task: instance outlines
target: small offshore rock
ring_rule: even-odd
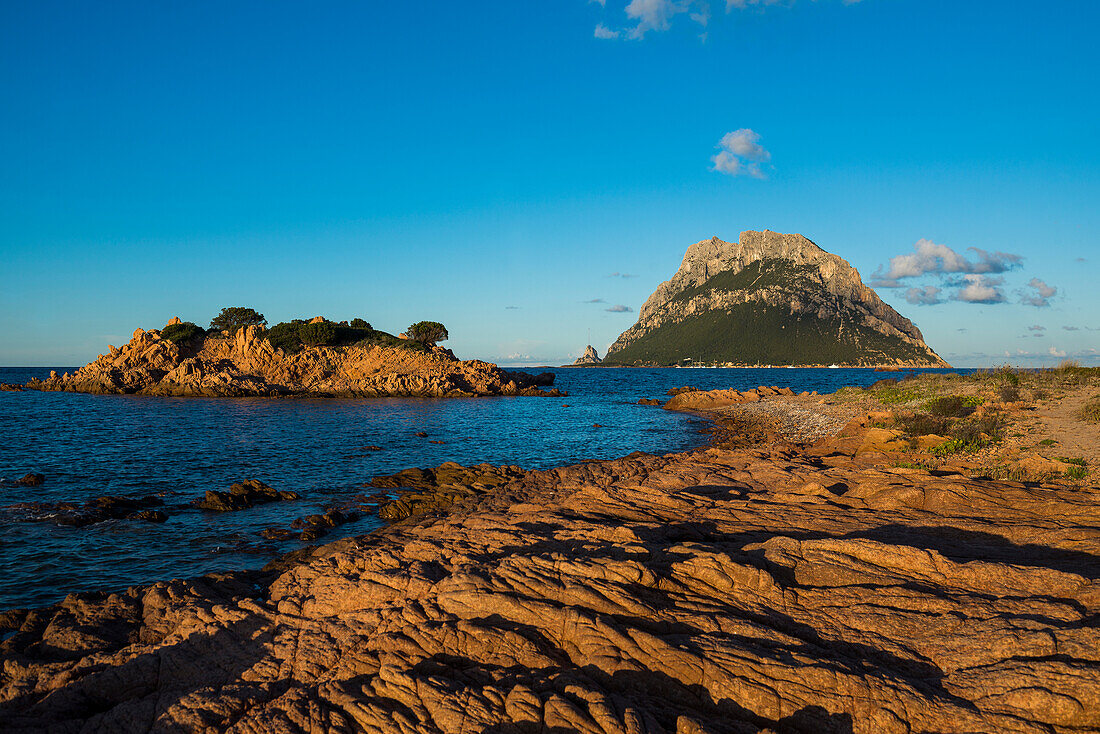
[[[233,484],[228,492],[213,490],[207,490],[203,499],[196,501],[196,506],[201,509],[221,512],[247,509],[259,504],[282,500],[295,500],[300,497],[296,492],[278,490],[258,480],[252,479]]]
[[[45,478],[44,474],[38,473],[28,473],[23,477],[15,481],[14,484],[18,486],[35,487],[39,486],[44,483]]]

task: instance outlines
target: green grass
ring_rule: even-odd
[[[1058,461],[1069,464],[1084,467],[1088,465],[1085,459],[1078,457],[1071,458],[1069,457],[1053,457]]]
[[[1047,446],[1052,446],[1058,442],[1053,439],[1046,438],[1040,441],[1040,445]]]
[[[1081,419],[1087,422],[1096,423],[1100,423],[1100,395],[1094,395],[1086,401],[1080,413]]]
[[[711,311],[689,317],[678,323],[666,323],[619,351],[611,353],[604,361],[608,364],[637,364],[670,365],[679,363],[688,358],[705,362],[730,362],[743,365],[848,364],[880,364],[896,361],[927,361],[930,357],[918,348],[896,337],[887,336],[863,325],[854,313],[851,318],[832,317],[823,319],[810,314],[794,314],[788,308],[752,302],[736,305],[724,311]]]
[[[939,456],[945,456],[962,453],[974,453],[985,447],[989,443],[981,440],[967,440],[959,438],[952,438],[940,445],[931,449],[930,453]]]
[[[1074,479],[1082,479],[1088,476],[1089,471],[1086,467],[1080,466],[1072,466],[1064,472],[1065,476]]]

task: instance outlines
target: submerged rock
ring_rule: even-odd
[[[29,473],[13,482],[17,486],[36,487],[41,485],[45,480],[45,475],[40,473]]]

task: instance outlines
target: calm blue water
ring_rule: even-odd
[[[546,468],[589,459],[614,458],[638,450],[659,454],[696,447],[706,440],[701,419],[634,404],[641,397],[661,397],[673,386],[746,389],[763,384],[829,393],[844,385],[867,385],[888,375],[862,369],[609,369],[558,369],[556,386],[570,393],[568,398],[394,399],[352,400],[154,398],[0,391],[0,480],[0,593],[0,609],[51,604],[73,591],[115,589],[171,578],[186,578],[217,570],[258,568],[280,554],[301,546],[299,541],[268,542],[259,532],[352,499],[373,476],[445,462],[515,464],[528,468]],[[106,494],[131,496],[162,495],[171,519],[163,524],[118,520],[77,528],[21,520],[27,515],[9,506],[23,501],[83,501]],[[222,489],[244,478],[260,478],[277,488],[298,491],[303,498],[230,513],[207,513],[187,506],[207,489]],[[50,368],[0,368],[0,382],[23,383],[32,377],[46,378]],[[380,525],[376,517],[368,516],[337,529],[321,542],[366,532]],[[36,488],[14,487],[11,482],[31,471],[46,474],[46,483]],[[370,445],[382,447],[377,453],[363,450]]]

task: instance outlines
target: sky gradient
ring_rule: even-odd
[[[730,241],[749,228],[801,233],[854,265],[888,303],[913,320],[936,351],[957,366],[1054,364],[1066,357],[1100,365],[1100,98],[1098,94],[1100,4],[1083,0],[1050,3],[901,0],[673,3],[668,0],[521,2],[482,3],[252,2],[0,3],[0,330],[0,365],[77,365],[128,339],[134,327],[159,328],[173,315],[205,325],[223,305],[254,306],[273,323],[294,317],[362,318],[394,334],[422,318],[444,322],[456,354],[513,364],[561,364],[578,356],[590,339],[602,355],[657,285],[673,275],[688,245],[715,235]]]

